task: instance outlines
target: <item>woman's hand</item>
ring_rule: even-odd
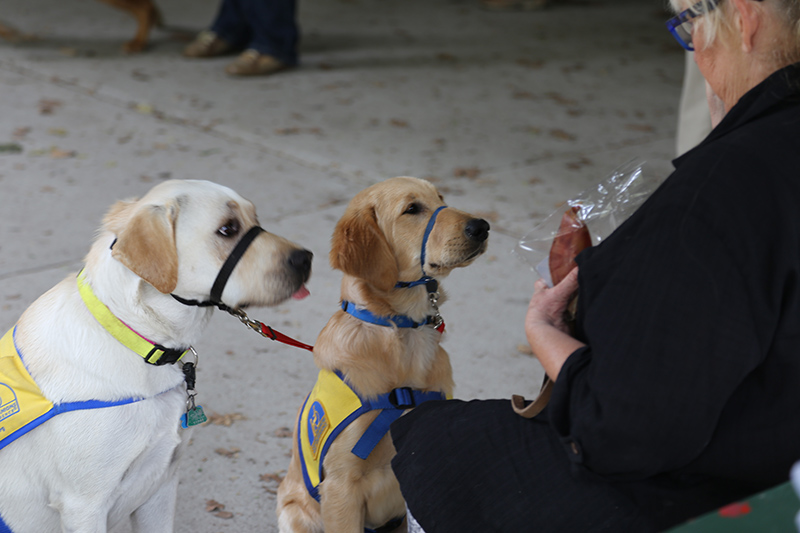
[[[534,293],[530,301],[525,320],[525,326],[526,336],[534,354],[543,366],[548,375],[554,382],[563,364],[570,355],[584,344],[570,336],[564,316],[568,304],[578,287],[578,269],[576,266],[557,286],[548,289],[544,280],[537,280],[534,287]]]
[[[544,325],[554,327],[567,334],[569,329],[564,318],[566,309],[572,297],[578,288],[578,267],[574,267],[559,284],[552,288],[548,288],[545,281],[541,278],[535,282],[533,295],[530,301],[526,316],[525,324],[526,330]]]

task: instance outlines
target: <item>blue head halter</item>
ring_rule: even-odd
[[[424,284],[430,294],[438,290],[438,281],[427,275],[424,271],[426,254],[426,247],[428,239],[432,231],[439,213],[449,206],[443,205],[436,209],[429,220],[423,236],[420,259],[420,263],[422,271],[422,277],[417,280],[409,282],[398,281],[394,288],[409,288]]]
[[[343,311],[363,321],[383,326],[406,328],[416,328],[423,325],[430,324],[440,332],[444,332],[444,323],[438,312],[438,308],[436,304],[438,300],[438,284],[437,280],[427,275],[424,270],[427,241],[434,226],[438,214],[448,206],[441,206],[434,211],[428,222],[423,238],[420,258],[422,273],[422,277],[417,280],[409,282],[398,281],[394,288],[409,288],[425,284],[429,299],[435,311],[435,315],[426,317],[422,322],[416,322],[407,316],[397,315],[382,317],[376,315],[367,309],[359,308],[351,302],[343,300],[341,306]]]

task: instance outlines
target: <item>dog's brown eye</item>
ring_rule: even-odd
[[[232,237],[238,234],[240,230],[240,226],[238,220],[229,220],[218,229],[218,233],[224,237]]]
[[[423,209],[421,205],[415,202],[407,206],[407,207],[403,214],[416,214],[421,213]]]

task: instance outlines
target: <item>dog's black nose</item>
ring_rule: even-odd
[[[467,237],[478,242],[484,242],[488,237],[490,227],[489,223],[483,219],[470,219],[465,226],[465,233]]]
[[[310,274],[312,261],[313,257],[313,253],[307,250],[294,250],[290,255],[288,261],[290,267],[296,272],[306,277]]]

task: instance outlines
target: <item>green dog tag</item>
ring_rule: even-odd
[[[189,410],[181,416],[181,424],[182,428],[186,429],[186,428],[201,424],[207,421],[207,418],[201,406],[198,405],[193,408]]]

